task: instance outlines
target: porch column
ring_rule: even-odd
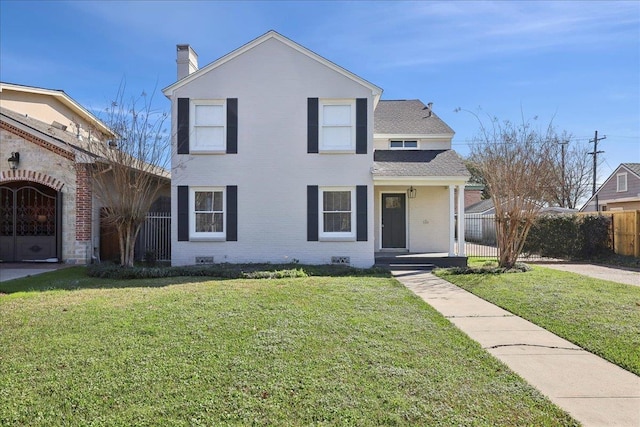
[[[449,219],[449,256],[455,256],[455,222],[454,201],[454,185],[449,185]]]
[[[458,225],[458,251],[457,255],[461,257],[465,257],[465,228],[464,205],[464,193],[465,185],[459,185],[458,188]]]

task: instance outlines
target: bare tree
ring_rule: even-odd
[[[550,197],[550,191],[556,183],[556,179],[553,155],[556,149],[557,136],[551,123],[543,131],[533,127],[530,120],[523,119],[519,125],[508,121],[502,122],[495,118],[490,118],[488,127],[476,114],[472,113],[480,122],[480,131],[471,148],[471,158],[484,178],[494,202],[496,217],[497,243],[499,254],[499,263],[501,267],[512,268],[521,252],[528,233],[541,207]]]
[[[153,96],[148,96],[143,92],[140,97],[125,99],[124,85],[120,87],[116,99],[105,111],[103,120],[115,134],[116,138],[105,141],[88,138],[87,149],[94,157],[92,175],[93,194],[102,207],[102,220],[105,224],[113,226],[117,231],[119,241],[121,266],[133,266],[136,240],[149,209],[163,188],[168,186],[170,175],[166,168],[169,161],[169,139],[164,127],[167,114],[152,110]]]
[[[575,209],[580,201],[588,196],[591,183],[591,176],[592,168],[589,156],[589,149],[586,145],[581,145],[565,132],[561,135],[557,136],[558,149],[555,150],[554,160],[556,172],[555,184],[549,200],[550,204],[566,208]]]

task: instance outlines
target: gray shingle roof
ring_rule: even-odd
[[[637,175],[640,176],[640,163],[622,163],[622,165],[633,172]]]
[[[416,99],[414,100],[380,100],[376,107],[374,114],[374,133],[379,134],[408,134],[417,135],[440,134],[454,134],[453,130],[433,112],[429,118],[429,110],[422,101]]]
[[[374,164],[372,170],[373,176],[432,176],[430,177],[442,176],[471,177],[465,166],[463,161],[455,151],[451,150],[376,150],[374,153]]]
[[[493,199],[489,198],[476,203],[472,205],[465,208],[465,214],[476,214],[485,213],[490,210],[494,209]]]

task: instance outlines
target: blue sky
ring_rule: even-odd
[[[640,1],[477,2],[334,2],[170,2],[13,1],[0,0],[0,81],[63,90],[89,109],[102,110],[115,95],[123,78],[131,95],[157,90],[155,97],[157,108],[169,111],[169,103],[159,91],[176,80],[175,44],[189,43],[197,51],[201,67],[272,29],[383,88],[383,99],[414,99],[434,103],[434,111],[455,130],[454,148],[464,156],[479,125],[470,113],[454,112],[457,107],[510,120],[537,116],[542,127],[552,119],[558,128],[573,133],[577,144],[588,144],[595,130],[608,137],[597,147],[604,151],[598,179],[601,183],[620,162],[640,162]]]

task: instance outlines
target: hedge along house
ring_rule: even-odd
[[[271,31],[199,70],[195,51],[187,45],[177,46],[178,81],[162,91],[172,102],[172,264],[177,265],[216,262],[259,262],[346,263],[364,268],[374,264],[377,254],[441,253],[452,262],[466,262],[463,250],[455,252],[454,205],[463,206],[465,184],[469,175],[460,158],[451,149],[452,130],[419,100],[382,101],[380,88],[277,33]]]
[[[100,205],[93,192],[91,174],[92,164],[100,159],[89,151],[96,142],[107,144],[115,135],[104,123],[62,91],[5,83],[0,84],[0,262],[64,262],[74,264],[85,264],[100,256]],[[167,173],[165,179],[168,194],[169,178]]]

